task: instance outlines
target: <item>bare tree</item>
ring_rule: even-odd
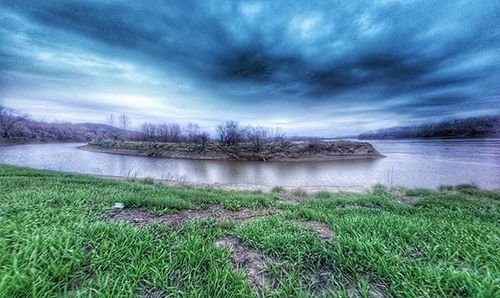
[[[184,135],[186,139],[187,142],[191,142],[196,143],[197,141],[197,139],[200,134],[200,128],[198,124],[193,123],[189,122],[184,129]]]
[[[140,128],[140,132],[146,136],[148,140],[153,140],[156,138],[157,134],[156,130],[156,125],[147,122],[143,124],[142,124]]]
[[[184,136],[187,142],[195,143],[197,144],[201,144],[203,148],[204,148],[210,139],[210,135],[208,132],[204,131],[201,130],[199,125],[198,124],[194,124],[190,122],[186,127],[184,131]]]
[[[226,146],[231,146],[237,144],[243,140],[243,130],[239,126],[238,122],[234,121],[226,121],[225,123],[218,125],[216,130],[218,139],[221,145]]]
[[[156,133],[159,140],[165,142],[178,142],[182,140],[182,131],[181,127],[177,124],[173,123],[164,123],[156,126]]]
[[[20,116],[18,112],[10,108],[0,105],[0,130],[2,138],[7,139],[9,139],[14,128],[16,124],[24,120],[24,118]]]
[[[250,126],[245,130],[245,134],[247,139],[250,143],[252,147],[252,148],[255,152],[259,152],[263,149],[263,145],[269,141],[271,132],[273,131],[265,127],[259,126],[256,127]]]
[[[252,149],[256,152],[260,152],[263,148],[264,144],[268,144],[272,143],[274,144],[283,145],[286,139],[284,134],[279,127],[273,128],[275,129],[261,126],[248,126],[244,132],[246,137],[246,141],[250,142]]]
[[[205,148],[208,143],[210,139],[210,134],[208,132],[204,131],[197,136],[197,140],[196,142],[202,145],[202,148]]]
[[[283,145],[286,141],[286,135],[279,126],[275,128],[270,130],[270,138],[273,143],[277,143],[281,145]]]
[[[168,125],[168,136],[171,142],[180,142],[182,139],[182,130],[179,124],[173,123],[172,123]]]
[[[110,114],[107,119],[107,124],[113,127],[115,127],[115,116],[112,114]]]
[[[122,130],[122,137],[124,141],[127,137],[128,130],[130,129],[131,124],[131,120],[129,116],[127,114],[123,113],[118,117],[118,125],[121,130]]]

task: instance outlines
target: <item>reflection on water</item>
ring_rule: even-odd
[[[43,144],[0,147],[0,162],[10,164],[38,168],[91,174],[121,176],[152,176],[158,178],[171,180],[175,179],[195,183],[210,183],[275,186],[342,187],[363,187],[378,183],[415,187],[436,187],[442,184],[475,183],[484,188],[500,188],[500,140],[438,140],[370,141],[386,157],[378,159],[313,162],[262,162],[165,159],[130,156],[91,152],[78,149],[79,144]]]

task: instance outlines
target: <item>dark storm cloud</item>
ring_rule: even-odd
[[[1,65],[4,69],[0,79],[5,82],[8,76],[17,78],[15,84],[22,84],[26,74],[55,79],[107,76],[111,86],[120,86],[119,81],[132,78],[137,82],[161,85],[173,77],[195,87],[210,100],[223,105],[228,102],[242,106],[275,102],[277,108],[285,102],[291,105],[285,111],[290,118],[305,106],[324,105],[323,117],[333,116],[326,111],[356,104],[363,105],[377,119],[376,113],[402,113],[408,118],[467,115],[466,107],[487,113],[499,112],[498,108],[486,109],[483,104],[485,93],[490,102],[499,96],[500,66],[500,1],[399,1],[395,0],[367,1],[96,1],[5,1],[0,5],[3,17],[0,28],[5,35],[0,40]],[[46,59],[52,52],[62,62],[52,64],[14,48],[8,44],[27,39],[25,47],[32,47],[30,54],[43,50]],[[83,52],[61,58],[61,53],[76,48]],[[153,73],[137,80],[137,73],[146,69]],[[102,55],[120,60],[108,65]],[[122,60],[134,66],[123,65]]]

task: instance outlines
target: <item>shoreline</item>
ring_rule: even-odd
[[[297,185],[293,186],[273,185],[274,186],[255,184],[241,184],[219,183],[209,183],[193,182],[178,180],[172,180],[157,178],[153,178],[146,176],[131,177],[125,176],[106,175],[96,174],[77,172],[35,168],[3,163],[0,162],[0,167],[3,166],[36,171],[44,171],[75,176],[84,176],[118,181],[141,182],[150,181],[149,184],[162,185],[172,187],[186,187],[200,189],[214,189],[228,191],[261,191],[267,193],[271,193],[273,188],[278,187],[286,191],[291,191],[299,189],[312,194],[323,191],[334,192],[345,192],[362,193],[367,191],[377,184],[362,186],[313,186]]]
[[[51,141],[47,142],[41,141],[28,141],[24,142],[0,142],[0,147],[12,146],[23,145],[35,145],[54,144],[61,144],[80,143],[85,143],[82,141],[79,142],[75,141],[68,142],[58,141]]]
[[[267,160],[259,160],[240,158],[231,158],[230,156],[214,153],[213,155],[203,154],[193,154],[189,152],[169,151],[162,152],[162,156],[151,156],[149,152],[140,150],[117,148],[105,148],[89,144],[77,147],[79,149],[94,152],[112,154],[138,156],[154,158],[179,159],[204,160],[235,161],[244,161],[283,162],[314,162],[327,161],[350,160],[358,160],[382,158],[386,157],[378,152],[373,154],[331,155],[319,155],[313,156],[292,158],[290,157],[284,157]]]
[[[304,185],[283,185],[247,184],[215,183],[206,183],[185,181],[181,179],[173,180],[158,178],[147,176],[122,176],[97,174],[49,169],[35,168],[5,163],[0,162],[0,166],[6,166],[16,168],[38,171],[45,171],[76,176],[85,176],[120,181],[141,182],[172,187],[187,187],[199,189],[213,189],[229,191],[261,191],[267,193],[271,193],[273,188],[278,187],[287,191],[302,190],[312,194],[325,191],[335,193],[342,192],[365,193],[377,185],[387,185],[382,181],[364,185],[329,185],[310,186]],[[426,189],[435,191],[439,187],[423,187],[413,186],[395,185],[389,187],[397,189]],[[500,187],[481,187],[480,189],[487,191],[500,191]],[[455,186],[462,183],[449,184]]]
[[[187,187],[201,189],[213,189],[229,191],[261,191],[270,194],[273,188],[278,187],[286,191],[291,191],[299,189],[312,194],[323,191],[334,192],[344,192],[363,193],[370,189],[375,185],[359,186],[303,186],[299,185],[293,186],[283,186],[279,185],[273,186],[248,184],[244,184],[204,183],[179,181],[162,179],[158,179],[154,178],[152,184],[163,185],[173,187]],[[100,175],[75,173],[71,172],[63,172],[66,173],[80,175],[87,175],[92,177],[122,181],[127,181],[138,182],[145,181],[148,177],[143,177],[131,178],[124,176]]]

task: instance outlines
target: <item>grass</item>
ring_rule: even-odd
[[[275,259],[270,271],[277,281],[276,286],[262,289],[261,295],[278,297],[293,296],[366,297],[380,295],[391,297],[500,297],[500,192],[482,190],[472,186],[448,187],[433,191],[419,189],[394,192],[380,185],[366,193],[319,193],[293,204],[280,202],[281,189],[272,194],[165,186],[140,182],[118,181],[5,166],[0,167],[0,297],[153,297],[162,295],[176,297],[241,297],[254,296],[258,293],[247,281],[243,270],[232,271],[229,250],[213,246],[216,240],[226,236],[238,237],[247,247]],[[245,208],[279,207],[283,212],[238,225],[230,222],[219,223],[212,220],[190,222],[178,228],[156,225],[137,226],[103,220],[107,210],[117,202],[123,202],[127,208],[143,208],[159,214],[166,214],[189,208],[200,208],[216,203],[230,210]],[[300,225],[297,221],[316,221],[329,225],[336,235],[334,241],[324,242],[313,232]],[[401,202],[401,196],[412,198],[412,207]]]

